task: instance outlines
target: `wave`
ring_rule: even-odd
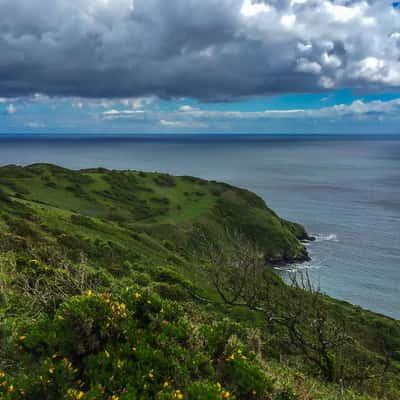
[[[315,264],[299,264],[297,265],[292,265],[285,267],[286,266],[280,267],[274,267],[275,270],[277,270],[291,273],[303,271],[301,270],[317,270],[325,267],[323,265]]]
[[[330,233],[332,234],[318,234],[314,235],[315,239],[315,242],[331,241],[335,242],[339,242],[339,240],[336,234]]]

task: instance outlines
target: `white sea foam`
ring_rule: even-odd
[[[323,265],[317,264],[308,263],[304,264],[296,264],[288,266],[278,267],[274,267],[275,270],[283,271],[291,273],[298,272],[304,270],[317,270],[324,267]]]
[[[335,242],[339,242],[339,239],[338,239],[336,234],[330,233],[332,234],[317,234],[313,237],[315,237],[315,242],[331,241]]]

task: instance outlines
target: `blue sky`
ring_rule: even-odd
[[[399,133],[400,110],[400,9],[397,2],[378,0],[257,0],[168,0],[104,0],[2,0],[0,10],[4,22],[0,31],[0,133],[282,133]]]
[[[89,134],[116,133],[120,134],[157,133],[234,133],[305,134],[309,133],[344,134],[399,134],[400,93],[369,94],[362,96],[353,94],[349,89],[315,94],[300,94],[264,97],[232,102],[204,102],[189,98],[162,100],[156,97],[121,99],[102,99],[62,98],[39,95],[9,100],[3,100],[0,104],[0,133],[51,134]],[[339,111],[338,106],[344,108]]]

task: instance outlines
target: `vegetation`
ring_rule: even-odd
[[[398,399],[400,395],[400,329],[399,322],[332,299],[320,293],[306,278],[295,279],[287,286],[270,268],[270,264],[307,259],[307,255],[301,241],[308,236],[301,226],[281,219],[255,194],[225,184],[188,177],[174,177],[166,174],[97,169],[73,171],[51,165],[38,164],[27,167],[9,166],[0,168],[0,398],[11,399],[264,399],[277,400],[334,399]]]

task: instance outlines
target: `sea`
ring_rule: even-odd
[[[253,191],[262,197],[281,217],[301,223],[316,240],[307,245],[312,260],[304,264],[286,267],[291,270],[307,270],[324,293],[368,309],[400,320],[400,136],[296,135],[143,135],[118,136],[106,135],[41,135],[0,135],[0,165],[14,164],[25,165],[40,162],[52,163],[75,169],[98,167],[166,172],[178,175],[189,175],[226,182]],[[284,274],[288,271],[277,271]]]

